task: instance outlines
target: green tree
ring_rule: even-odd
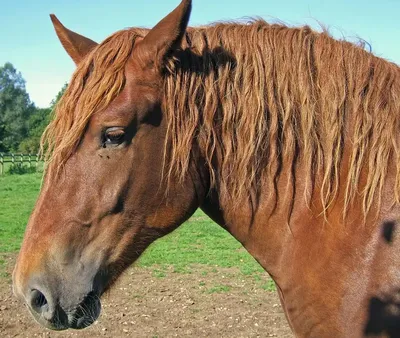
[[[50,121],[52,109],[50,108],[36,108],[32,114],[31,114],[27,123],[28,127],[28,134],[26,138],[19,144],[18,150],[23,153],[36,153],[39,151],[40,139],[43,132],[46,127]]]
[[[46,127],[50,122],[52,115],[53,110],[54,110],[56,105],[64,93],[67,87],[67,82],[61,89],[58,93],[56,97],[53,99],[49,108],[36,108],[29,118],[28,123],[28,134],[26,138],[20,143],[18,151],[25,153],[34,153],[38,152],[40,143],[40,138]]]
[[[35,109],[34,105],[31,102],[28,94],[25,88],[25,81],[20,72],[17,71],[11,63],[7,63],[2,67],[0,67],[0,152],[17,150],[19,145],[23,139],[27,137],[28,133],[28,126],[27,122]]]

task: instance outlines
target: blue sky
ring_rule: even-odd
[[[69,81],[75,66],[61,46],[55,34],[48,15],[55,13],[65,26],[98,42],[120,29],[132,26],[151,27],[178,4],[180,0],[107,0],[71,0],[67,1],[45,0],[0,0],[0,66],[9,61],[20,71],[27,82],[27,90],[37,106],[46,108],[65,82]],[[259,16],[271,21],[281,20],[291,25],[301,25],[306,23],[318,28],[318,22],[329,28],[332,34],[337,37],[344,36],[348,38],[361,37],[371,43],[375,54],[400,64],[400,0],[382,0],[378,1],[358,0],[234,0],[193,0],[193,9],[190,25],[194,26],[220,20],[226,20]]]

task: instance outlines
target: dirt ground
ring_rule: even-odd
[[[174,273],[172,268],[160,274],[155,273],[154,269],[133,267],[128,270],[113,289],[102,300],[102,315],[91,327],[81,331],[70,331],[55,332],[41,328],[33,319],[26,308],[13,297],[9,278],[0,277],[0,337],[161,337],[293,337],[284,316],[276,293],[262,289],[255,279],[250,276],[244,276],[236,269],[225,269],[200,266],[191,269],[191,273]],[[7,270],[11,271],[15,257],[8,257]]]

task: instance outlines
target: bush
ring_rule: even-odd
[[[30,167],[26,165],[21,164],[20,162],[9,167],[7,171],[7,174],[14,175],[21,175],[30,173],[34,173],[37,171],[36,168],[37,167]]]

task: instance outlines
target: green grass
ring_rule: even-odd
[[[173,265],[176,272],[183,273],[190,273],[190,266],[201,264],[218,267],[240,267],[243,274],[250,275],[254,273],[263,271],[262,269],[248,253],[242,247],[242,245],[223,229],[211,221],[202,211],[198,210],[186,223],[171,234],[159,240],[152,245],[139,260],[138,265],[146,267],[156,265],[166,266]]]
[[[35,173],[36,174],[16,175],[8,175],[0,176],[0,253],[14,252],[19,250],[20,245],[28,218],[34,206],[38,193],[41,182],[41,174]]]
[[[259,265],[235,239],[223,229],[211,221],[202,211],[197,210],[193,217],[171,234],[160,239],[150,246],[136,264],[141,267],[151,268],[153,276],[157,278],[167,277],[167,269],[173,273],[185,273],[190,274],[195,269],[202,265],[208,267],[201,273],[204,277],[209,273],[218,273],[218,268],[226,268],[237,267],[240,271],[242,276],[248,276],[254,278],[261,288],[268,290],[274,289],[273,285],[265,281],[265,273]],[[37,197],[41,181],[41,174],[33,174],[0,176],[0,275],[4,269],[5,262],[1,258],[1,254],[18,252],[26,224]],[[208,289],[209,293],[229,291],[229,286],[218,285]]]
[[[215,293],[220,293],[229,292],[231,289],[231,287],[226,285],[216,285],[216,286],[209,288],[206,292],[210,294]]]
[[[270,291],[271,292],[276,290],[276,287],[274,282],[273,282],[270,278],[267,282],[262,284],[261,287],[263,289],[267,291]]]
[[[5,176],[7,176],[11,168],[12,167],[16,165],[21,165],[21,163],[22,162],[16,161],[15,164],[8,162],[4,163],[3,166],[3,175],[1,176],[0,177]],[[37,172],[42,173],[43,171],[44,166],[44,162],[43,161],[39,161],[36,168],[36,162],[32,162],[31,164],[32,168],[35,168]],[[29,167],[29,163],[27,162],[23,162],[22,165],[25,167]]]

